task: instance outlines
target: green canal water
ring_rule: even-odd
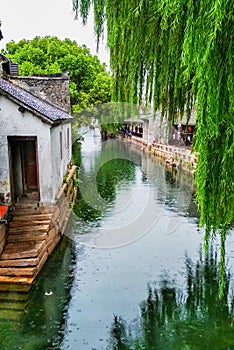
[[[86,134],[81,147],[80,184],[79,199],[72,216],[66,233],[29,292],[24,291],[18,292],[13,290],[13,286],[0,293],[0,350],[134,350],[163,350],[234,349],[234,315],[233,282],[234,260],[234,231],[230,230],[226,243],[226,256],[224,297],[220,299],[219,294],[220,289],[219,240],[214,238],[206,255],[203,249],[203,233],[198,226],[199,219],[194,200],[193,180],[191,176],[167,167],[156,158],[128,141],[120,140],[101,141],[98,130],[92,130]],[[80,158],[78,152],[74,158]]]

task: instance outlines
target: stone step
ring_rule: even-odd
[[[38,232],[47,232],[49,229],[49,224],[45,224],[47,225],[28,226],[10,227],[9,230],[9,234],[17,233],[20,234],[24,232],[31,233],[33,233],[32,232],[36,234]]]
[[[8,291],[14,286],[12,290],[17,292],[18,290],[23,293],[26,289],[29,291],[32,283],[44,265],[46,261],[61,237],[62,228],[58,224],[63,217],[67,212],[65,204],[63,210],[63,201],[60,208],[56,205],[46,206],[48,207],[38,206],[29,198],[24,198],[23,202],[18,203],[14,208],[12,220],[9,224],[8,229],[8,235],[6,245],[0,257],[0,314],[1,312],[1,301],[7,299]],[[15,296],[16,300],[9,299],[11,304],[24,302],[17,299],[17,296]],[[64,216],[64,222],[66,222],[65,218]],[[4,286],[7,286],[5,290]]]
[[[21,233],[17,232],[11,233],[8,237],[8,243],[19,242],[36,241],[41,241],[46,240],[47,236],[47,232],[31,232],[25,231],[25,233]]]
[[[50,220],[31,220],[22,218],[22,220],[18,220],[10,222],[9,227],[10,228],[20,228],[21,226],[25,227],[32,226],[46,225],[50,225]]]
[[[0,275],[0,284],[5,284],[3,283],[12,284],[23,284],[24,286],[27,285],[31,285],[34,279],[35,278],[30,277],[14,276],[4,276]],[[30,289],[30,286],[29,287]]]
[[[23,207],[21,208],[16,208],[13,214],[14,216],[25,215],[25,214],[28,215],[42,214],[46,212],[45,211],[44,209],[36,209],[32,207],[28,208],[23,208]]]
[[[38,257],[41,252],[43,252],[43,249],[46,248],[46,242],[44,241],[32,241],[34,242],[14,243],[9,243],[7,244],[5,249],[2,254],[0,260],[10,260],[19,259],[30,258],[34,258]]]
[[[14,220],[10,223],[16,222],[27,221],[31,221],[35,220],[40,221],[46,221],[51,219],[52,214],[48,213],[37,213],[39,214],[27,215],[26,214],[22,215],[14,216],[13,219]]]
[[[1,300],[0,303],[0,316],[4,310],[12,310],[17,311],[24,310],[26,306],[26,303],[23,301],[16,301],[18,300],[13,301],[8,299],[4,299],[8,301],[6,302],[1,303]]]
[[[8,283],[10,282],[5,283],[1,283],[3,282],[1,278],[3,278],[3,276],[0,276],[0,294],[3,293],[9,294],[10,293],[17,293],[24,294],[28,295],[29,291],[30,293],[31,285],[28,284],[16,283],[13,281],[13,283]],[[4,275],[4,279],[6,278]]]
[[[7,240],[8,243],[15,243],[37,241],[42,241],[46,239],[47,237],[47,233],[45,232],[38,233],[34,233],[30,235],[30,233],[26,232],[27,233],[22,233],[19,235],[10,235]]]
[[[39,262],[39,258],[28,258],[24,259],[16,259],[0,260],[0,267],[21,267],[36,266]],[[1,292],[0,294],[0,299],[1,297]]]
[[[8,301],[6,302],[17,303],[26,303],[28,300],[28,293],[23,293],[15,292],[8,290],[10,291],[4,292],[0,292],[0,309],[2,309],[6,307],[5,302],[3,306],[2,307],[1,302]],[[0,312],[1,314],[1,310]]]
[[[13,324],[14,326],[18,324],[22,319],[23,314],[23,310],[10,310],[6,309],[8,310],[0,310],[0,318],[2,321],[6,321]]]
[[[37,200],[32,200],[34,201],[23,202],[17,203],[15,204],[15,208],[16,210],[21,208],[32,207],[37,207],[39,209],[43,209],[44,207],[44,205],[43,204],[38,202]]]
[[[0,276],[8,276],[29,277],[33,278],[37,271],[37,269],[34,265],[34,267],[9,267],[3,268],[5,267],[0,267]]]
[[[40,207],[38,206],[36,202],[35,203],[33,202],[34,203],[18,204],[16,205],[14,209],[15,211],[16,212],[30,210],[36,211],[40,211]]]

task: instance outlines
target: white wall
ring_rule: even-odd
[[[64,175],[66,174],[68,165],[70,163],[72,154],[71,153],[71,146],[72,148],[71,139],[71,122],[62,124],[55,127],[51,128],[51,151],[52,157],[53,179],[53,196],[55,197],[58,189],[61,185],[63,181]],[[61,137],[60,135],[61,132]]]
[[[152,141],[155,139],[157,143],[161,143],[166,144],[168,143],[168,122],[165,120],[161,120],[161,112],[156,112],[156,113],[153,117],[152,113],[146,114],[147,115],[143,116],[149,120],[144,120],[144,133],[143,138],[144,136],[144,141],[148,141],[149,144],[152,144]]]
[[[40,202],[53,202],[59,185],[61,184],[69,162],[71,158],[71,138],[69,145],[69,151],[66,147],[67,143],[66,142],[67,128],[69,128],[69,135],[71,135],[71,128],[70,123],[51,128],[51,126],[42,122],[39,118],[28,111],[22,113],[18,111],[18,105],[5,97],[0,95],[0,194],[2,191],[6,195],[10,193],[10,179],[8,153],[8,145],[7,136],[37,136],[39,170],[40,194]],[[60,160],[60,139],[59,132],[62,131],[64,148],[63,153],[63,158]]]

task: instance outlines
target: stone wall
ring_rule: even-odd
[[[7,227],[4,223],[0,223],[0,256],[4,248],[6,243],[7,233]]]
[[[62,74],[46,75],[30,76],[24,77],[26,76],[20,76],[10,77],[10,81],[14,84],[20,87],[34,95],[40,98],[53,105],[57,108],[59,108],[66,112],[70,114],[71,110],[70,104],[69,81],[69,76],[66,72]]]
[[[187,148],[181,148],[163,144],[155,144],[155,145],[151,147],[151,152],[155,155],[159,157],[164,159],[166,163],[171,165],[171,166],[188,171],[192,173],[195,171],[197,164],[197,155],[196,153],[191,151],[191,149]]]
[[[48,256],[51,254],[65,232],[72,211],[72,207],[73,207],[76,201],[77,193],[77,187],[75,183],[76,175],[76,166],[72,166],[68,171],[66,176],[64,182],[58,192],[56,198],[56,202],[53,206],[45,207],[45,212],[51,214],[51,219],[50,228],[48,232],[46,240],[47,246],[47,250]]]

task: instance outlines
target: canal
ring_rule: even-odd
[[[81,162],[79,174],[80,184],[79,198],[65,235],[34,284],[30,290],[0,287],[0,350],[77,350],[141,350],[163,350],[234,349],[234,310],[233,287],[234,251],[234,231],[230,230],[226,243],[226,265],[223,272],[224,276],[223,298],[219,298],[220,286],[220,247],[218,238],[213,240],[206,254],[203,249],[203,232],[199,227],[199,217],[194,199],[194,186],[192,176],[168,167],[148,152],[135,145],[129,140],[109,140],[102,143],[98,129],[94,129],[87,133],[81,147]]]

